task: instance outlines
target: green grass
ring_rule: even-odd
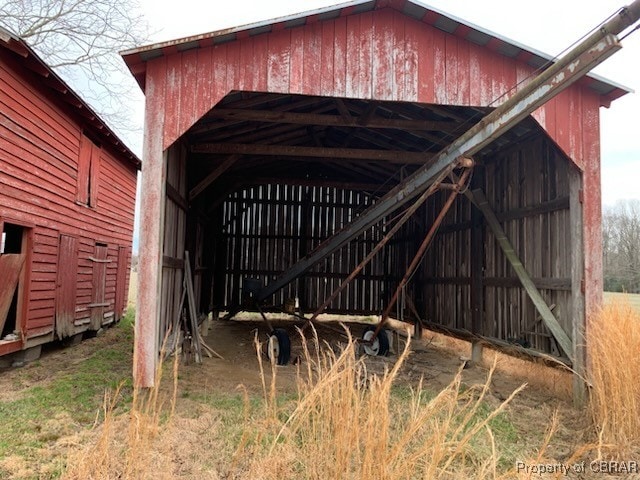
[[[508,413],[502,412],[488,421],[488,425],[495,437],[495,442],[499,446],[500,454],[498,458],[498,465],[505,470],[514,464],[517,459],[518,452],[518,448],[513,448],[517,443],[519,436],[518,429],[511,421]],[[410,386],[399,384],[401,385],[393,385],[391,389],[391,398],[392,408],[397,409],[398,415],[402,415],[414,395],[414,391]],[[475,414],[473,419],[469,423],[469,428],[487,419],[494,409],[486,402],[482,402]],[[426,405],[435,398],[438,392],[427,389],[423,389],[421,393],[421,405]],[[473,442],[474,450],[486,452],[488,447],[485,437],[480,437]],[[467,389],[464,385],[461,389],[463,391]]]
[[[640,312],[640,294],[634,294],[611,292],[604,292],[604,300],[606,304],[610,304],[614,302],[628,302],[630,306],[634,308],[636,311]]]
[[[124,319],[114,328],[118,329],[117,340],[108,347],[97,351],[75,366],[72,371],[61,374],[51,381],[25,389],[18,398],[7,401],[0,401],[0,459],[10,454],[31,457],[37,454],[38,449],[45,448],[71,429],[88,428],[92,426],[101,407],[106,390],[114,390],[120,385],[124,385],[125,398],[121,404],[129,404],[131,399],[126,397],[131,391],[131,345],[133,312],[131,310]],[[24,370],[25,377],[29,377],[29,371]]]

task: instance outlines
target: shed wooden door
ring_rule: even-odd
[[[0,271],[2,275],[2,283],[0,283],[0,334],[2,333],[16,289],[23,269],[25,258],[25,254],[0,254]]]
[[[127,284],[126,280],[127,278],[127,247],[120,246],[118,250],[118,261],[117,266],[116,287],[115,312],[115,319],[118,320],[122,317],[126,306],[127,290],[126,288]]]
[[[56,314],[55,318],[56,326],[56,333],[59,339],[75,335],[75,315],[77,280],[78,250],[77,238],[66,235],[60,235],[56,291]]]
[[[90,259],[93,261],[92,290],[93,291],[91,307],[91,320],[90,325],[92,330],[96,330],[100,329],[104,318],[104,307],[110,305],[105,302],[106,278],[106,269],[108,261],[107,257],[108,249],[106,244],[96,244],[94,256]]]

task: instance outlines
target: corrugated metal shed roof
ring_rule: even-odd
[[[393,8],[417,20],[511,58],[516,58],[535,68],[542,67],[555,60],[550,56],[466,21],[415,0],[353,0],[345,3],[283,17],[153,44],[121,52],[122,56],[141,87],[144,91],[145,62],[154,58],[186,50],[220,44],[276,30],[287,29],[343,16],[347,16],[383,8]],[[591,73],[586,76],[591,88],[610,101],[614,100],[633,90],[592,73]]]
[[[139,169],[141,164],[140,160],[86,102],[72,89],[45,63],[25,41],[4,28],[0,26],[0,46],[16,54],[28,69],[43,77],[43,83],[65,102],[77,110],[78,114],[87,122],[96,136],[112,146]]]

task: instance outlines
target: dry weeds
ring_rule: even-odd
[[[97,425],[91,438],[69,457],[64,479],[157,479],[170,478],[219,479],[323,479],[327,478],[390,479],[443,479],[540,478],[530,472],[516,472],[514,464],[503,462],[503,450],[493,427],[523,386],[517,389],[502,402],[488,401],[494,368],[490,369],[485,384],[464,386],[460,371],[448,386],[432,397],[420,382],[401,401],[392,394],[401,367],[409,355],[409,344],[383,374],[372,374],[357,353],[357,345],[352,339],[338,351],[314,338],[308,343],[303,341],[304,359],[298,368],[297,391],[293,398],[282,397],[276,386],[277,367],[262,363],[262,346],[257,343],[263,395],[258,403],[244,390],[244,410],[231,433],[218,411],[202,408],[190,419],[174,414],[177,401],[192,401],[177,397],[177,363],[172,364],[172,384],[146,392],[135,391],[131,410],[125,415],[116,413],[118,392],[105,400],[103,420]],[[640,366],[640,318],[629,306],[608,306],[599,318],[590,322],[591,413],[596,432],[591,441],[580,442],[558,460],[548,448],[562,421],[555,413],[549,420],[546,437],[506,447],[517,448],[518,459],[526,464],[590,461],[598,458],[627,460],[637,458],[640,441],[640,387],[635,378]]]
[[[593,319],[588,325],[590,364],[589,377],[590,387],[590,410],[602,449],[600,455],[621,459],[640,458],[640,383],[637,378],[640,371],[640,313],[626,302],[617,302],[606,305],[599,316]]]
[[[395,409],[391,392],[398,373],[409,354],[409,343],[391,369],[380,375],[369,375],[364,362],[356,356],[357,347],[352,338],[338,354],[327,348],[321,349],[316,336],[311,352],[304,343],[306,362],[298,377],[298,397],[293,411],[284,418],[278,415],[272,391],[265,386],[266,424],[251,443],[251,433],[247,437],[239,456],[249,456],[253,459],[248,466],[248,478],[274,479],[289,478],[312,479],[331,478],[387,479],[442,478],[453,479],[496,478],[504,473],[498,468],[499,454],[490,425],[524,386],[516,390],[502,403],[486,415],[481,414],[483,403],[491,384],[492,368],[485,384],[462,390],[460,371],[449,386],[432,399],[427,399],[421,384],[411,392],[408,402],[403,402],[402,409]]]
[[[135,391],[131,410],[127,416],[114,414],[118,392],[105,400],[104,419],[89,447],[70,456],[64,479],[150,479],[186,476],[191,478],[302,479],[331,478],[387,479],[439,478],[497,478],[505,473],[490,424],[506,407],[519,390],[493,410],[486,412],[485,398],[490,389],[492,369],[485,384],[462,389],[460,372],[450,385],[433,398],[427,398],[421,384],[411,391],[410,399],[399,403],[392,398],[392,387],[399,371],[409,354],[408,345],[395,364],[381,375],[368,374],[364,361],[356,356],[357,346],[352,338],[337,354],[314,337],[311,348],[304,342],[305,360],[298,373],[298,394],[294,400],[283,404],[276,390],[276,367],[270,366],[272,375],[267,375],[259,353],[263,384],[263,402],[255,408],[245,393],[245,412],[241,438],[233,455],[208,464],[201,458],[194,458],[186,445],[208,442],[211,449],[225,450],[224,439],[215,418],[205,416],[191,421],[175,416],[177,363],[174,363],[174,389],[164,398],[158,385],[149,392]]]

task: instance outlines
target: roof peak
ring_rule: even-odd
[[[192,49],[218,45],[274,31],[294,28],[310,24],[387,8],[395,10],[413,19],[511,58],[516,58],[537,69],[543,67],[554,61],[554,57],[527,46],[443,11],[416,0],[352,0],[347,2],[257,22],[151,44],[121,52],[122,57],[144,90],[144,68],[140,65],[151,59]],[[629,88],[590,72],[585,76],[591,79],[590,87],[610,101],[617,99],[627,93],[632,92]]]

